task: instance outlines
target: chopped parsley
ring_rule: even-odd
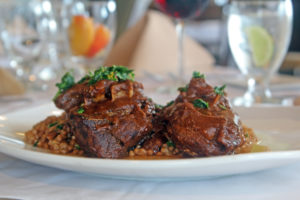
[[[223,96],[224,94],[224,90],[226,87],[226,85],[224,85],[220,87],[214,87],[214,92],[219,95]]]
[[[39,140],[37,140],[33,145],[34,147],[38,147],[37,146],[39,142]]]
[[[85,113],[83,112],[85,111],[83,107],[80,107],[77,111],[78,115],[79,114]]]
[[[249,137],[248,133],[246,133],[245,136],[247,139]]]
[[[56,129],[61,130],[63,129],[64,125],[65,124],[60,124],[56,126]]]
[[[80,150],[81,149],[79,145],[77,144],[75,144],[74,147],[78,150]]]
[[[182,92],[186,92],[188,89],[188,85],[184,86],[186,87],[180,87],[179,86],[178,91]]]
[[[159,104],[155,104],[155,109],[162,109],[163,107],[163,106]]]
[[[200,73],[201,72],[194,71],[193,74],[193,78],[200,78],[205,79],[205,75]]]
[[[56,122],[50,123],[48,126],[48,128],[50,128],[58,124],[57,120]]]
[[[59,90],[58,91],[53,99],[54,100],[56,100],[58,96],[62,94],[65,91],[72,87],[75,83],[74,78],[70,73],[71,72],[67,72],[61,79],[61,82],[60,83],[56,83],[56,87],[57,86]]]
[[[226,106],[222,105],[223,104],[218,104],[219,107],[224,110],[227,110]]]
[[[174,105],[174,101],[173,100],[169,102],[168,102],[165,107],[168,107],[172,105],[173,103]]]
[[[202,99],[197,99],[193,101],[193,105],[198,108],[202,108],[207,109],[209,108],[209,106],[208,102],[207,102]]]
[[[132,80],[133,82],[135,74],[134,75],[133,70],[127,68],[127,67],[112,65],[114,66],[106,67],[102,66],[93,73],[91,71],[77,82],[79,84],[83,83],[87,80],[89,85],[92,85],[101,80],[108,80],[117,81]],[[53,99],[54,100],[65,91],[72,87],[75,83],[74,78],[69,71],[61,78],[61,82],[56,84],[59,90],[58,91]]]
[[[169,140],[170,141],[166,141],[168,142],[166,143],[168,147],[175,147],[175,146],[173,142]]]
[[[80,79],[77,83],[80,84],[89,79],[89,75],[85,75],[84,77]]]
[[[133,70],[127,68],[123,66],[119,66],[113,65],[114,66],[106,67],[102,66],[98,69],[92,74],[89,75],[89,85],[95,84],[97,82],[101,80],[110,80],[115,81],[134,80],[134,76]]]

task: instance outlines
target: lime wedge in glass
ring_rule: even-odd
[[[266,29],[260,26],[251,26],[247,28],[246,27],[246,32],[250,45],[251,51],[252,49],[252,54],[254,62],[257,67],[267,67],[271,60],[273,55],[274,49],[274,41],[272,37],[267,31]]]

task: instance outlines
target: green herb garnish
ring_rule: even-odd
[[[208,102],[205,101],[201,99],[197,99],[193,101],[193,105],[198,108],[202,108],[207,109],[209,108],[209,106]]]
[[[78,150],[80,150],[81,149],[79,145],[77,144],[75,144],[74,147]]]
[[[60,124],[56,126],[56,129],[62,130],[64,126],[64,124]]]
[[[165,107],[168,107],[172,105],[173,103],[174,105],[174,101],[173,100],[169,102],[168,102]]]
[[[74,78],[68,71],[61,79],[61,83],[57,83],[56,86],[57,86],[59,90],[58,91],[53,99],[54,100],[65,91],[72,87],[75,83]]]
[[[224,94],[224,90],[226,87],[226,85],[224,85],[220,87],[214,87],[214,92],[219,95],[223,96]]]
[[[159,104],[155,104],[155,109],[162,109],[163,107],[163,106]]]
[[[227,109],[224,105],[220,104],[218,104],[219,107],[224,110],[228,110]]]
[[[80,84],[89,79],[90,76],[89,75],[85,75],[84,77],[80,79],[77,83]]]
[[[123,66],[119,66],[113,65],[114,66],[106,67],[102,66],[93,73],[91,72],[85,76],[76,83],[80,84],[83,83],[88,80],[88,84],[91,85],[101,80],[110,80],[115,81],[134,80],[134,76],[133,70],[127,68]],[[71,72],[68,72],[62,77],[61,82],[56,84],[59,90],[58,91],[53,99],[54,100],[65,91],[72,87],[75,83],[74,78],[70,73]]]
[[[134,80],[134,76],[133,70],[127,68],[123,66],[119,66],[113,65],[115,66],[105,67],[103,66],[96,70],[93,74],[89,75],[89,84],[91,85],[101,80],[110,80],[115,81]]]
[[[33,145],[34,147],[38,147],[37,146],[39,142],[39,140],[37,140]]]
[[[205,79],[205,75],[200,73],[201,72],[194,71],[193,74],[193,78],[200,78]]]
[[[247,139],[249,137],[248,133],[246,133],[245,136]]]
[[[50,128],[58,124],[57,120],[56,122],[50,123],[48,126],[48,128]]]
[[[186,87],[180,87],[179,86],[178,91],[182,92],[186,92],[188,89],[188,85],[184,86]]]
[[[169,140],[170,141],[166,141],[168,142],[166,143],[168,147],[175,147],[175,146],[173,142]]]
[[[78,115],[79,114],[85,113],[83,112],[85,111],[83,107],[80,107],[77,111]]]

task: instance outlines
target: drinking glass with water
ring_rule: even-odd
[[[228,23],[228,29],[229,45],[235,61],[240,70],[248,78],[248,89],[244,96],[234,99],[233,104],[239,106],[250,106],[255,103],[260,102],[272,103],[277,102],[272,96],[269,86],[270,79],[280,66],[287,52],[290,41],[292,30],[292,24],[293,12],[291,0],[272,0],[268,1],[262,0],[246,0],[242,1],[236,0],[232,0],[229,10]],[[263,86],[261,91],[257,90],[257,85]]]

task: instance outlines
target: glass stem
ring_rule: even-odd
[[[184,83],[185,72],[184,67],[183,44],[184,25],[184,21],[181,19],[176,19],[175,24],[176,22],[176,32],[178,40],[178,78],[181,83]]]
[[[251,77],[249,77],[247,82],[248,88],[248,89],[244,96],[245,100],[245,105],[247,106],[251,106],[255,101],[256,86],[256,82],[255,78]]]
[[[265,99],[269,99],[272,98],[272,94],[269,88],[270,78],[270,76],[268,76],[263,82],[262,84],[263,88],[263,96]]]

